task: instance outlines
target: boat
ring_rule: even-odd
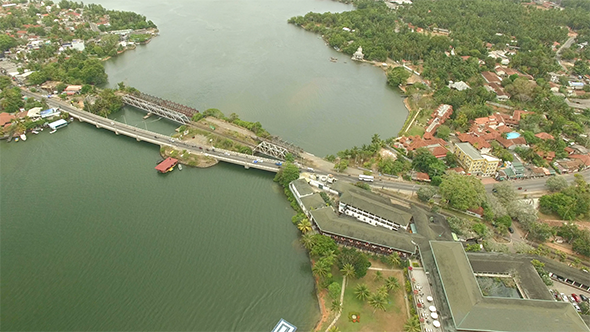
[[[333,57],[330,57],[330,61],[333,62],[337,62],[337,58]]]
[[[30,132],[36,135],[40,134],[39,133],[39,131],[35,130],[33,130]]]
[[[54,130],[50,131],[50,134],[52,134],[56,132],[58,130],[56,129],[52,129]]]
[[[142,118],[144,119],[148,119],[152,114],[153,113],[149,113]]]
[[[15,140],[15,142],[18,142],[19,141],[19,137],[16,137]]]
[[[183,169],[181,164],[178,164],[178,167],[179,171],[183,171],[181,170]]]
[[[27,138],[25,134],[21,134],[20,137],[22,141],[26,141],[27,139]]]

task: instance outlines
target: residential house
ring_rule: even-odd
[[[535,134],[535,138],[536,137],[543,140],[553,140],[554,138],[555,137],[545,132],[540,132],[542,133]]]
[[[10,124],[13,119],[15,119],[15,116],[11,114],[6,112],[2,112],[1,114],[0,112],[0,126],[4,127]]]

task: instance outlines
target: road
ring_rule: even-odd
[[[200,146],[186,142],[174,140],[169,136],[156,133],[98,116],[78,109],[59,99],[45,98],[49,106],[63,109],[76,117],[117,133],[162,146],[170,146],[180,150],[186,150],[192,153],[198,153],[216,158],[221,161],[228,162],[248,167],[256,168],[277,173],[280,168],[275,165],[276,160],[218,149],[214,150],[210,147]],[[411,182],[380,177],[376,177],[375,181],[369,184],[373,186],[408,192],[416,192],[422,185]],[[523,194],[533,192],[546,191],[545,183],[546,178],[506,181],[511,184],[518,192]],[[358,182],[358,176],[353,174],[339,174],[330,170],[314,169],[313,172],[319,175],[333,174],[336,179],[351,182]],[[44,96],[22,89],[22,93],[26,96],[38,99],[44,98]],[[590,169],[577,174],[582,174],[586,181],[590,183]],[[491,193],[494,183],[484,185],[487,191]],[[573,174],[563,175],[570,183],[574,178]],[[307,170],[306,166],[297,164],[301,170]],[[263,162],[253,163],[255,159]]]
[[[564,71],[568,72],[567,68],[561,63],[561,51],[562,53],[563,49],[568,48],[572,45],[576,37],[571,37],[557,50],[556,55],[556,59],[557,61]]]
[[[118,134],[128,136],[134,138],[139,141],[143,141],[162,146],[169,146],[179,150],[186,150],[192,153],[199,154],[212,157],[221,161],[227,162],[243,166],[247,168],[255,168],[277,173],[280,167],[275,164],[276,160],[255,156],[214,148],[210,146],[201,146],[178,140],[171,137],[132,126],[80,110],[61,100],[48,98],[46,101],[49,106],[59,108],[67,112],[72,116],[84,122],[90,123],[98,127],[112,131]],[[23,94],[28,97],[39,99],[43,98],[43,96],[23,90]]]

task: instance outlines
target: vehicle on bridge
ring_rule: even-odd
[[[374,177],[373,176],[363,175],[359,175],[359,181],[372,182],[374,181]]]

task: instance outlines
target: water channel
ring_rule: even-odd
[[[3,330],[103,330],[268,331],[283,317],[304,331],[312,329],[319,316],[308,258],[298,242],[298,230],[289,222],[293,212],[269,173],[221,164],[209,169],[186,169],[161,176],[153,169],[159,158],[157,147],[84,124],[74,123],[52,135],[46,131],[23,142],[0,143],[1,319]],[[140,12],[158,24],[162,34],[149,44],[106,63],[111,85],[121,81],[142,91],[202,109],[215,107],[227,114],[234,112],[247,120],[260,121],[265,128],[319,156],[368,141],[374,132],[386,137],[394,136],[407,115],[399,96],[385,85],[381,70],[367,65],[353,63],[329,48],[316,36],[286,23],[287,18],[311,11],[340,11],[352,8],[332,1],[305,0],[291,3],[278,0],[254,1],[126,1],[104,0],[99,2],[108,8]],[[164,133],[172,133],[176,125],[156,118],[143,121],[141,113],[128,108],[114,116],[121,121]],[[331,55],[340,58],[337,63],[328,62]]]

